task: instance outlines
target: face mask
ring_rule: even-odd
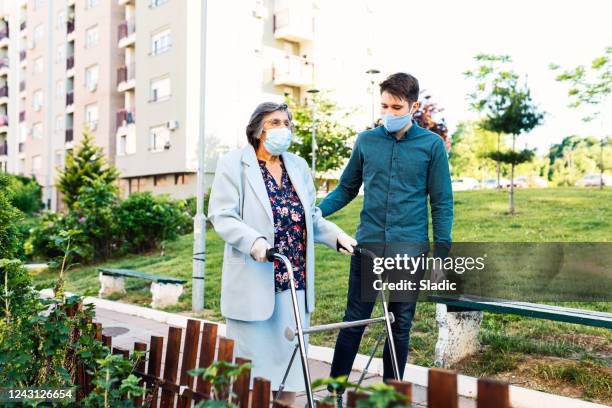
[[[277,156],[281,154],[287,150],[291,144],[292,140],[292,135],[291,131],[287,128],[274,128],[266,131],[266,137],[263,142],[264,146],[269,153],[275,156]]]
[[[406,126],[412,119],[412,114],[408,113],[402,116],[395,116],[391,114],[387,113],[382,116],[382,121],[384,126],[389,132],[393,133],[398,131]]]

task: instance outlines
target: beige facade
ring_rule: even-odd
[[[80,140],[84,131],[89,131],[120,172],[120,185],[124,197],[135,191],[151,191],[157,194],[167,193],[179,199],[195,195],[198,135],[201,127],[205,128],[207,173],[210,182],[219,154],[247,143],[244,130],[251,112],[258,103],[269,100],[280,102],[288,95],[303,99],[314,82],[314,20],[312,2],[296,0],[246,0],[208,1],[206,69],[205,84],[200,79],[201,2],[176,0],[5,0],[0,6],[3,19],[0,23],[0,162],[3,170],[29,176],[34,175],[44,188],[44,200],[50,208],[57,209],[60,199],[54,184],[67,152]],[[206,114],[203,124],[200,117],[200,89],[206,93]],[[4,21],[9,34],[3,36]],[[6,85],[9,96],[2,96]]]
[[[114,1],[92,0],[77,1],[71,0],[26,0],[20,1],[4,1],[2,11],[9,24],[10,42],[17,52],[9,53],[10,74],[15,76],[15,81],[9,81],[9,104],[15,114],[8,121],[19,125],[10,126],[9,161],[12,165],[6,170],[28,176],[33,175],[43,187],[43,198],[48,208],[56,209],[58,205],[58,191],[54,186],[57,176],[57,168],[63,166],[66,154],[82,137],[83,132],[88,131],[94,136],[95,143],[103,148],[110,161],[114,162],[115,150],[114,125],[116,108],[122,103],[121,96],[116,89],[116,68],[121,54],[117,48],[117,33],[116,26],[122,17],[122,7]]]

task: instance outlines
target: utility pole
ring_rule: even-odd
[[[207,28],[207,0],[202,0],[201,5],[201,18],[200,71],[200,118],[198,144],[198,163],[197,180],[196,213],[194,220],[194,240],[192,265],[192,311],[196,312],[204,310],[204,288],[206,244],[206,216],[204,212],[205,176],[205,105],[206,83],[206,50]]]

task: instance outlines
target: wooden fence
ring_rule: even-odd
[[[239,365],[250,361],[233,355],[234,344],[233,340],[217,335],[217,325],[212,323],[204,323],[198,320],[188,320],[182,348],[183,329],[170,326],[164,351],[164,338],[159,336],[151,336],[149,349],[146,343],[134,342],[133,350],[146,352],[145,358],[139,362],[134,373],[140,377],[142,386],[146,388],[145,396],[134,399],[136,407],[145,403],[150,407],[161,408],[172,407],[187,408],[202,400],[210,399],[212,385],[199,377],[188,376],[187,371],[197,367],[207,367],[215,361],[234,362]],[[271,405],[276,408],[287,408],[288,405],[278,402],[272,402],[270,381],[263,378],[254,378],[252,394],[249,399],[250,370],[246,370],[232,383],[232,390],[235,395],[233,402],[241,408],[267,408]],[[427,403],[429,408],[458,408],[457,375],[453,371],[431,368],[428,374]],[[479,379],[477,390],[477,408],[510,408],[508,385],[487,379]],[[81,364],[77,361],[77,373],[78,399],[84,398],[93,388],[90,376],[86,373]],[[119,347],[112,347],[112,338],[102,334],[102,327],[100,323],[94,323],[96,327],[96,337],[115,354],[119,354],[128,359],[130,351]],[[406,396],[408,401],[401,405],[410,405],[412,398],[412,384],[404,381],[389,381],[396,391]],[[354,408],[358,400],[366,398],[368,394],[349,391],[347,395],[347,407]],[[316,405],[320,408],[334,408],[320,402]],[[165,364],[162,374],[162,358]]]

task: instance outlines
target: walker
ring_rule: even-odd
[[[285,331],[285,337],[292,342],[297,336],[297,342],[278,390],[277,399],[283,389],[296,354],[299,348],[302,365],[304,381],[308,405],[309,408],[315,408],[310,375],[305,347],[304,335],[309,334],[351,327],[366,326],[375,323],[385,322],[394,378],[399,381],[399,369],[391,325],[394,321],[394,316],[388,310],[384,292],[380,291],[384,315],[380,317],[353,321],[333,323],[303,328],[297,297],[292,266],[286,256],[275,252],[274,248],[269,248],[266,253],[267,261],[272,262],[276,259],[284,262],[290,279],[290,288],[293,308],[296,325],[295,329],[287,327]],[[368,371],[369,366],[383,338],[384,331],[379,336],[372,352],[358,382],[360,385]],[[371,251],[358,245],[353,248],[353,254],[365,255],[373,259],[378,257]]]

